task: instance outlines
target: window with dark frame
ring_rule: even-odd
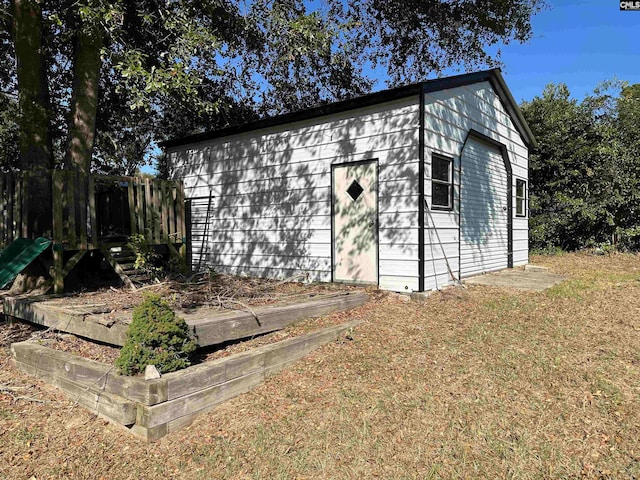
[[[516,217],[526,217],[527,213],[526,204],[526,180],[516,179]]]
[[[432,155],[432,187],[431,191],[432,209],[439,210],[451,210],[453,207],[453,159],[437,155]]]

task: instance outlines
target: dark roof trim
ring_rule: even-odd
[[[527,146],[537,146],[534,137],[504,81],[499,69],[492,69],[483,71],[430,80],[423,82],[374,93],[347,100],[324,105],[317,107],[267,118],[244,124],[165,141],[160,143],[161,147],[168,148],[215,139],[228,136],[334,114],[387,102],[415,95],[443,90],[486,81],[490,82],[498,95],[504,107],[513,119],[514,123]]]
[[[536,139],[521,111],[516,101],[513,97],[504,80],[500,72],[500,69],[494,69],[495,74],[490,81],[494,89],[503,103],[503,107],[507,110],[520,134],[526,144],[529,148],[536,148],[538,144]]]

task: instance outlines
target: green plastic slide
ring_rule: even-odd
[[[34,239],[18,238],[7,247],[0,252],[0,289],[5,288],[15,277],[44,251],[51,244],[51,240],[42,237]]]

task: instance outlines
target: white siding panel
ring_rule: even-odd
[[[449,267],[456,278],[459,267],[457,259],[448,259],[448,266],[446,259],[435,259],[425,262],[425,290],[430,290],[439,289],[451,283],[455,280],[449,272]]]
[[[452,243],[444,243],[438,244],[437,241],[432,241],[434,242],[427,246],[428,251],[426,252],[426,256],[430,259],[442,259],[446,258],[457,262],[459,245],[458,242]],[[429,241],[428,237],[426,241]],[[431,240],[436,240],[432,238]]]
[[[378,200],[379,202],[379,211],[384,214],[385,213],[395,214],[396,213],[415,213],[417,216],[419,196],[416,194],[414,195],[408,195],[404,194],[398,195],[386,195]]]
[[[192,251],[193,263],[241,273],[281,277],[299,272],[312,272],[315,279],[329,280],[331,276],[331,164],[377,158],[379,170],[378,199],[380,257],[379,284],[403,291],[407,285],[414,291],[417,287],[417,258],[410,255],[417,249],[418,161],[418,96],[356,110],[174,148],[168,152],[172,160],[174,177],[184,179],[187,198],[192,198]]]
[[[437,258],[425,262],[425,272],[429,275],[433,275],[435,271],[436,275],[449,275],[449,267],[455,276],[459,267],[457,259],[452,259]]]
[[[445,244],[449,244],[453,243],[457,244],[459,239],[459,230],[457,226],[444,226],[446,227],[441,227],[436,230],[428,226],[425,231],[425,238],[427,242],[427,245],[431,244],[436,245],[440,243]]]
[[[331,267],[330,258],[322,257],[313,257],[309,255],[295,256],[287,257],[287,264],[283,266],[280,259],[281,253],[277,251],[271,254],[262,255],[251,252],[244,254],[238,253],[224,254],[213,251],[208,254],[208,262],[214,265],[224,265],[233,268],[241,269],[248,265],[255,268],[264,269],[279,269],[294,268],[298,270],[330,271]]]
[[[331,271],[321,271],[309,269],[301,269],[294,266],[282,268],[265,268],[250,266],[234,267],[223,264],[216,264],[211,257],[204,260],[202,265],[213,268],[217,272],[243,276],[249,276],[271,278],[288,278],[302,274],[305,281],[314,282],[327,282],[331,281]]]
[[[324,200],[319,202],[278,203],[274,202],[259,208],[261,214],[258,218],[280,217],[282,211],[312,212],[316,215],[331,215],[330,204]],[[210,211],[216,212],[216,216],[227,219],[247,219],[256,218],[256,209],[255,205],[247,204],[248,200],[241,205],[231,204],[227,204],[213,197]],[[194,203],[191,210],[194,220],[203,220],[207,217],[208,203],[208,198],[202,198],[196,206]],[[242,200],[243,196],[234,196],[227,199]]]
[[[198,202],[199,208],[206,211],[211,193],[211,208],[230,210],[224,213],[226,217],[231,212],[237,212],[248,210],[253,213],[266,214],[275,212],[287,211],[291,209],[312,209],[319,212],[326,208],[330,210],[330,201],[327,197],[330,193],[330,187],[320,187],[312,189],[284,190],[265,192],[255,192],[247,194],[215,195],[205,186],[189,189],[185,187],[185,195],[193,201]],[[234,213],[233,216],[238,216]]]
[[[379,234],[379,242],[382,244],[387,244],[396,246],[400,246],[418,244],[418,233],[419,229],[417,228],[388,228],[380,229]]]
[[[401,276],[407,278],[418,279],[418,260],[384,260],[380,259],[379,264],[380,270],[385,271],[393,271],[396,275],[394,276]],[[417,288],[412,288],[411,291],[417,290]]]
[[[414,261],[418,259],[418,245],[416,244],[412,245],[408,244],[392,245],[380,243],[379,248],[379,256],[380,260],[408,260]]]
[[[439,232],[443,230],[454,229],[458,229],[457,222],[457,216],[441,214],[435,211],[432,211],[425,213],[426,218],[425,221],[425,225],[427,229],[431,229],[436,228]]]
[[[462,154],[461,191],[461,238],[460,249],[461,277],[465,277],[486,271],[508,267],[508,242],[507,177],[501,152],[495,148],[474,139],[469,139]]]
[[[283,250],[286,248],[281,246],[274,247],[273,243],[264,241],[258,242],[245,242],[241,241],[235,242],[226,242],[208,242],[208,247],[209,251],[222,255],[236,254],[241,256],[252,255],[265,256],[274,255],[274,248],[278,248]],[[307,255],[311,257],[330,257],[331,253],[330,247],[325,244],[309,242],[303,242],[298,245],[298,251],[302,255]],[[283,252],[278,251],[278,254],[282,254]]]
[[[380,228],[416,228],[417,216],[414,211],[410,213],[406,212],[384,212],[379,214],[379,224]]]
[[[516,217],[513,221],[514,225],[513,236],[513,258],[514,266],[519,265],[524,265],[528,263],[528,236],[529,232],[528,227],[528,218]]]
[[[496,245],[484,248],[486,254],[484,260],[479,248],[474,249],[463,243],[463,254],[460,263],[455,241],[451,241],[460,225],[461,211],[458,196],[460,184],[459,169],[463,146],[470,130],[474,129],[506,146],[514,177],[528,179],[528,150],[512,120],[488,81],[427,94],[425,100],[425,137],[426,141],[425,164],[426,178],[425,191],[430,204],[431,184],[430,180],[431,154],[436,153],[454,158],[454,208],[445,219],[441,217],[436,221],[440,235],[444,231],[451,232],[448,240],[444,241],[448,260],[469,275],[471,270],[483,271],[477,266],[484,264],[484,269],[488,271],[506,267],[506,257],[501,253],[494,259]],[[528,262],[528,219],[515,218],[515,208],[510,213],[513,219],[513,265],[522,265]],[[436,256],[439,248],[430,249],[431,245],[438,246],[434,236],[429,237],[429,215],[424,218],[427,226],[425,234],[425,288],[435,288],[436,278],[439,286],[442,281],[447,281],[448,273],[436,270],[437,274],[428,268],[430,255]],[[485,197],[487,193],[474,188],[468,195],[464,213],[479,220],[487,211]],[[501,172],[506,175],[502,161],[495,160],[482,172],[491,178]],[[506,181],[491,185],[491,196],[498,196],[507,201]],[[506,228],[506,220],[501,217],[498,222],[491,225],[487,230]],[[503,238],[497,242],[499,252],[503,251],[502,242],[506,242],[506,229]],[[515,206],[515,188],[511,202]],[[482,233],[478,227],[478,237]]]
[[[194,247],[200,245],[204,240],[205,244],[224,243],[233,244],[266,242],[279,245],[285,248],[290,245],[295,245],[295,249],[302,249],[306,243],[315,243],[327,245],[331,246],[331,230],[298,230],[294,231],[286,230],[269,230],[257,232],[239,230],[233,231],[217,232],[213,229],[209,227],[205,236],[204,229],[194,229],[192,232],[192,243]]]
[[[397,276],[385,275],[380,277],[380,289],[386,290],[409,293],[419,289],[417,274],[416,276]]]

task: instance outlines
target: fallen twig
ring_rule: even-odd
[[[242,302],[226,297],[222,297],[218,294],[218,300],[219,304],[223,309],[225,303],[229,303],[234,304],[241,306],[244,310],[249,312],[255,319],[258,325],[259,326],[263,326],[262,325],[258,316],[249,306]]]
[[[42,404],[46,403],[45,401],[37,398],[24,395],[16,395],[15,392],[26,390],[27,387],[15,387],[0,385],[0,393],[3,393],[11,397],[13,401],[19,400],[23,400]]]
[[[98,378],[92,382],[82,391],[77,395],[75,400],[71,407],[72,409],[76,407],[79,403],[80,397],[83,393],[85,393],[95,384],[97,384],[111,372],[115,367],[116,366],[112,366],[102,375]],[[103,386],[99,388],[103,391],[104,391],[104,384]],[[96,402],[99,402],[99,396],[96,400]]]
[[[0,385],[0,392],[6,393],[13,392],[21,391],[26,389],[26,387],[13,387],[5,385]]]
[[[290,283],[299,278],[302,279],[306,279],[308,275],[306,274],[308,273],[300,273],[284,279],[274,284],[269,285],[269,284],[264,285],[262,288],[263,289],[276,287],[287,283]]]
[[[155,288],[166,285],[168,282],[165,281],[165,282],[147,285],[142,287],[138,287],[138,291],[148,289]]]

